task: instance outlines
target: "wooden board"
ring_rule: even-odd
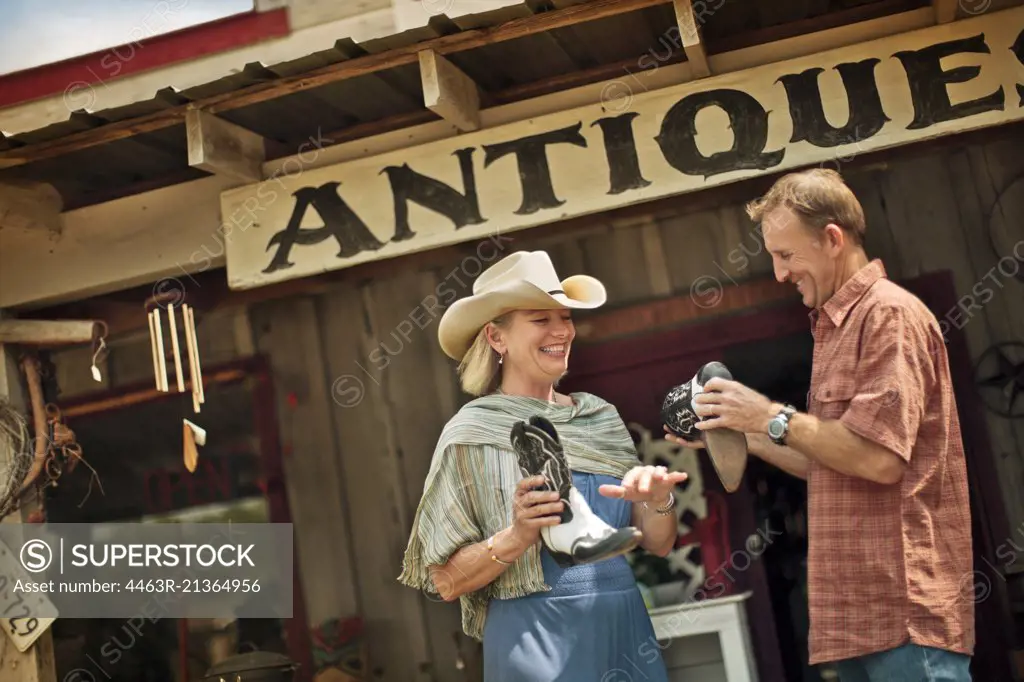
[[[452,365],[437,345],[437,327],[446,297],[441,283],[448,271],[458,270],[458,279],[468,284],[470,280],[465,271],[476,271],[475,263],[465,260],[453,263],[439,278],[430,273],[406,272],[368,286],[365,299],[372,331],[365,365],[379,381],[395,450],[399,457],[401,480],[395,494],[401,494],[401,522],[394,535],[381,535],[380,540],[395,548],[399,560],[407,542],[415,511],[420,499],[434,447],[444,425],[454,414],[451,393],[455,375]],[[408,587],[401,587],[421,600],[435,681],[456,682],[462,678],[455,665],[457,641],[465,648],[471,641],[462,632],[460,604],[422,597]],[[461,297],[468,293],[454,277],[444,283]],[[447,368],[447,381],[438,378]]]
[[[391,329],[380,330],[380,337],[366,310],[366,298],[369,293],[348,285],[323,297],[321,323],[327,377],[331,385],[331,416],[338,444],[347,506],[356,511],[351,528],[355,556],[355,580],[364,619],[370,678],[391,682],[428,682],[431,678],[426,665],[431,659],[430,646],[425,628],[423,596],[398,582],[409,511],[403,462],[395,430],[408,413],[393,414],[378,364],[368,354]]]
[[[276,410],[282,442],[283,462],[291,514],[295,529],[295,541],[309,621],[314,627],[331,618],[344,619],[358,614],[359,602],[354,581],[339,576],[351,577],[355,569],[349,527],[355,520],[345,500],[344,484],[334,432],[330,425],[331,401],[330,385],[324,372],[324,357],[319,334],[319,323],[314,302],[309,299],[274,303],[259,307],[252,312],[253,324],[259,331],[259,348],[269,359],[275,379]],[[294,407],[287,397],[294,393]]]
[[[265,183],[226,190],[221,197],[222,220],[255,223],[257,229],[239,230],[226,249],[229,286],[245,289],[542,224],[799,167],[1024,118],[1017,86],[1024,81],[1024,57],[1016,54],[1024,21],[1024,6],[1008,10],[658,90],[634,95],[625,79],[610,83],[617,96],[597,103],[373,157],[362,158]],[[964,68],[955,75],[948,70],[952,61]]]

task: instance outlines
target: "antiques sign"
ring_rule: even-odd
[[[221,199],[229,285],[235,289],[245,289],[489,236],[798,167],[836,164],[859,154],[1024,118],[1024,6],[734,73],[707,78],[612,102],[603,102],[375,156],[304,171],[223,192]],[[630,85],[629,76],[604,88]]]

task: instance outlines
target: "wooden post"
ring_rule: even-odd
[[[935,13],[935,19],[937,24],[943,24],[952,22],[956,19],[959,8],[958,0],[932,0],[932,6]]]
[[[677,19],[681,42],[692,70],[691,72],[694,79],[709,77],[711,73],[704,43],[702,39],[701,18],[695,15],[694,8],[691,0],[673,0],[674,7]]]
[[[6,634],[0,634],[0,679],[4,682],[56,682],[56,671],[51,630],[47,629],[25,653],[19,652]],[[16,348],[10,345],[0,344],[0,398],[7,398],[15,408],[25,413],[26,400],[21,388]],[[34,509],[34,504],[25,503],[20,510],[13,513],[0,521],[4,523],[23,523]],[[0,449],[0,472],[4,469],[7,461],[13,454]],[[5,315],[0,310],[0,319]]]

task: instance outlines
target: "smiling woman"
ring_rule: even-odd
[[[485,682],[541,682],[551,680],[594,682],[626,667],[654,636],[653,626],[625,555],[637,546],[664,557],[673,547],[676,536],[673,487],[687,476],[640,464],[631,436],[613,405],[590,393],[559,394],[554,388],[567,372],[575,332],[572,310],[598,308],[607,300],[603,283],[583,274],[560,279],[545,251],[513,253],[479,275],[471,295],[450,305],[439,323],[440,346],[458,363],[462,389],[475,397],[447,423],[436,446],[398,580],[447,601],[461,600],[464,632],[483,641]],[[645,680],[664,682],[667,673],[659,651],[654,647],[640,671]]]

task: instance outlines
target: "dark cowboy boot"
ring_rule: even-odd
[[[662,421],[672,433],[689,441],[701,441],[725,489],[729,492],[735,492],[741,483],[748,459],[748,448],[745,434],[726,428],[719,428],[702,431],[696,428],[696,423],[702,419],[696,414],[693,402],[694,397],[703,391],[704,384],[715,376],[730,380],[733,376],[721,362],[712,362],[703,365],[689,382],[675,387],[667,394],[662,407]]]
[[[559,566],[566,567],[579,564],[596,562],[626,553],[638,545],[643,534],[634,527],[617,529],[607,524],[592,511],[584,498],[572,484],[572,476],[556,430],[549,421],[539,416],[533,416],[526,422],[518,422],[511,431],[511,443],[517,455],[521,471],[525,477],[543,475],[547,482],[535,489],[546,491],[557,491],[563,504],[560,525],[541,528],[541,536],[544,544]]]

